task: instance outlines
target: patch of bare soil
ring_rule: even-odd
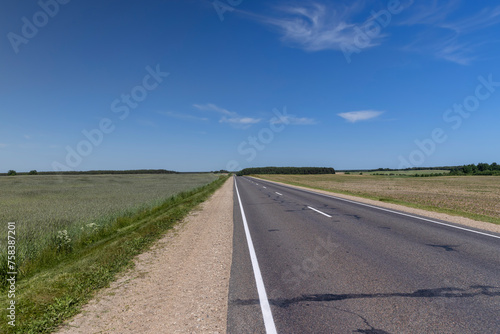
[[[231,178],[209,199],[172,231],[154,245],[151,250],[136,257],[134,268],[112,283],[110,287],[99,292],[96,298],[83,308],[83,312],[62,327],[58,333],[226,333],[227,302],[232,254],[233,217],[233,179]]]

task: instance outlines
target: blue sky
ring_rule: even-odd
[[[436,166],[499,161],[500,87],[500,5],[495,1],[254,1],[123,0],[95,1],[44,0],[31,2],[8,0],[0,4],[0,171],[123,169],[165,168],[181,171],[201,171],[262,166],[329,166],[339,169],[356,169]]]

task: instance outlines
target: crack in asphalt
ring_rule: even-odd
[[[458,251],[454,248],[459,247],[459,245],[442,245],[426,244],[428,246],[438,248],[442,248],[446,251]]]
[[[381,329],[378,329],[372,326],[368,320],[363,316],[355,312],[336,307],[332,307],[335,309],[346,313],[352,314],[360,318],[370,329],[358,329],[354,332],[356,333],[373,334],[392,334],[388,332]]]

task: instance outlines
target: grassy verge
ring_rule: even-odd
[[[457,216],[465,217],[476,220],[500,225],[500,218],[461,210],[457,209],[453,209],[435,205],[429,205],[407,201],[386,195],[382,196],[368,192],[358,191],[350,191],[343,189],[338,189],[333,185],[326,187],[315,186],[304,182],[285,180],[283,178],[277,179],[270,175],[251,175],[254,177],[265,179],[265,180],[281,182],[287,184],[325,191],[333,193],[348,195],[389,203],[401,205],[414,208]]]
[[[220,187],[229,178],[225,176],[205,186],[172,197],[159,206],[139,212],[134,215],[119,218],[109,227],[91,240],[82,239],[72,251],[58,256],[59,262],[39,263],[38,270],[33,269],[32,274],[17,282],[15,294],[16,326],[13,327],[7,323],[7,310],[10,300],[7,295],[8,290],[4,287],[0,296],[1,314],[0,333],[49,333],[66,319],[77,313],[80,309],[93,295],[96,290],[107,286],[115,278],[116,274],[131,265],[133,257],[144,251],[176,223],[184,217],[196,206],[204,201]]]

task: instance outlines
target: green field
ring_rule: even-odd
[[[97,175],[59,176],[28,176],[0,177],[0,210],[1,234],[6,237],[7,222],[16,222],[17,252],[17,264],[22,275],[26,261],[35,259],[48,248],[53,248],[70,239],[75,242],[82,234],[94,233],[103,228],[118,217],[129,215],[141,209],[150,208],[157,205],[171,196],[183,191],[187,191],[209,183],[218,177],[213,174],[134,174],[130,175]],[[5,238],[0,238],[0,260],[4,260],[6,253]],[[64,234],[58,239],[58,231],[67,231],[67,238]]]
[[[90,175],[64,176],[62,184],[57,176],[30,176],[0,177],[0,185],[3,191],[0,199],[4,233],[2,244],[2,283],[0,287],[0,317],[6,320],[9,310],[5,307],[15,300],[16,319],[15,327],[9,325],[7,320],[0,322],[0,333],[49,333],[65,320],[78,312],[82,306],[101,288],[105,287],[115,279],[115,275],[132,264],[132,259],[144,251],[199,204],[203,202],[227,180],[229,176],[209,174],[163,174],[151,175],[133,174],[129,175]],[[16,221],[16,263],[18,267],[15,284],[15,299],[8,297],[8,291],[12,292],[12,285],[6,279],[6,231],[9,221]]]
[[[337,174],[335,175],[258,175],[265,179],[340,193],[347,194],[429,210],[467,217],[478,220],[500,224],[500,177],[494,176],[456,176],[420,177],[378,176],[374,175]]]

